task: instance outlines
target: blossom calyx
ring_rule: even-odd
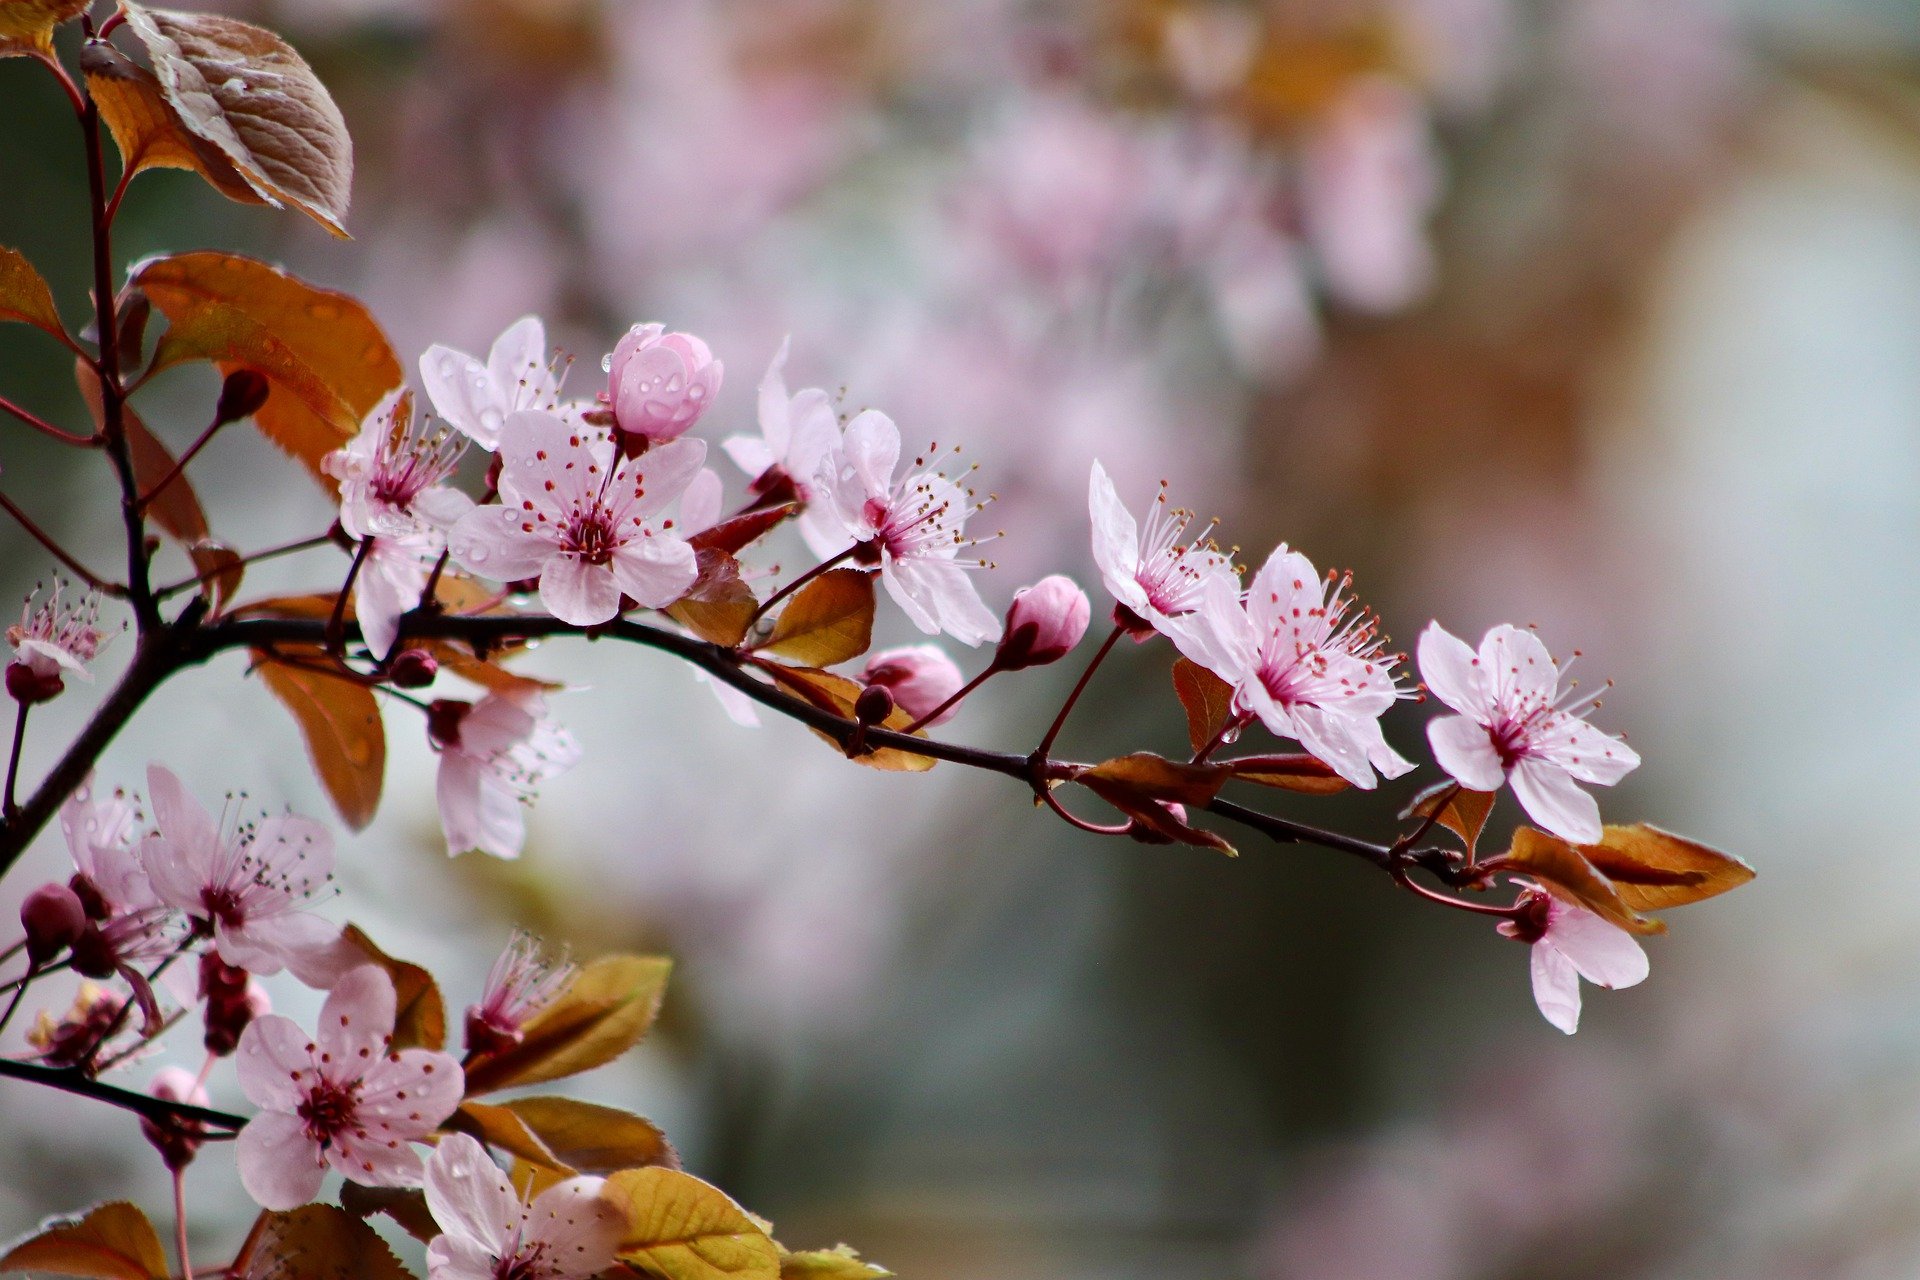
[[[1015,593],[1007,615],[1005,630],[992,664],[999,670],[1012,671],[1052,663],[1071,651],[1082,640],[1091,619],[1091,603],[1083,590],[1065,575],[1052,575]]]

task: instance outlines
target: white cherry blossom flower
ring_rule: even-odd
[[[544,326],[538,317],[528,316],[516,321],[493,343],[486,362],[438,343],[428,348],[418,362],[423,384],[438,414],[488,452],[496,451],[506,419],[517,411],[532,410],[557,413],[561,411],[560,392],[562,377],[555,369],[547,348]]]
[[[1227,580],[1237,593],[1239,582],[1229,557],[1207,542],[1204,530],[1189,538],[1194,519],[1191,513],[1170,507],[1164,488],[1153,499],[1144,530],[1122,503],[1104,467],[1096,459],[1090,475],[1089,494],[1093,555],[1107,589],[1128,614],[1177,642],[1181,631],[1175,620],[1194,612],[1214,579]],[[1132,627],[1138,640],[1152,633]]]
[[[822,509],[822,494],[816,478],[823,463],[841,442],[842,430],[827,392],[810,387],[789,395],[783,376],[791,339],[783,341],[758,388],[758,436],[737,434],[724,440],[721,447],[749,479],[756,496],[778,496],[787,489],[803,506],[798,525],[811,550],[824,558],[846,544],[830,512]]]
[[[403,388],[389,393],[367,416],[352,442],[326,456],[322,468],[341,482],[341,529],[356,539],[411,536],[444,530],[474,505],[469,497],[442,484],[450,477],[468,443],[458,435],[414,417],[411,392]]]
[[[428,1280],[585,1280],[611,1267],[626,1222],[616,1208],[598,1197],[605,1180],[598,1177],[577,1177],[554,1184],[526,1203],[478,1142],[464,1133],[443,1137],[426,1165],[425,1186],[428,1208],[444,1232],[428,1245]]]
[[[476,850],[503,858],[517,858],[526,837],[523,807],[529,803],[539,782],[576,764],[582,752],[572,736],[547,716],[544,699],[536,693],[491,693],[476,704],[445,700],[434,703],[429,714],[430,738],[441,752],[436,795],[450,855]]]
[[[1580,978],[1609,989],[1636,986],[1649,975],[1649,962],[1642,947],[1629,933],[1587,909],[1561,899],[1540,888],[1531,886],[1520,901],[1530,909],[1518,919],[1501,922],[1498,929],[1504,936],[1531,943],[1530,965],[1533,993],[1540,1012],[1554,1026],[1569,1035],[1576,1033],[1581,1010]]]

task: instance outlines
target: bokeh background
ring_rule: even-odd
[[[555,699],[588,759],[544,788],[524,861],[445,860],[432,805],[432,755],[410,711],[394,708],[386,807],[342,848],[342,913],[436,970],[462,1005],[514,923],[596,950],[656,947],[679,963],[662,1032],[591,1088],[666,1125],[689,1162],[807,1247],[846,1239],[907,1277],[1482,1280],[1534,1277],[1908,1277],[1920,1270],[1920,867],[1914,846],[1920,553],[1920,9],[1910,0],[1132,0],[1074,5],[990,0],[266,0],[222,6],[286,32],[335,91],[359,148],[351,244],[292,216],[228,204],[186,174],[142,176],[119,223],[123,253],[237,247],[366,298],[407,359],[435,340],[476,351],[519,314],[540,312],[590,392],[599,356],[629,323],[654,319],[707,337],[729,370],[704,434],[751,429],[754,382],[790,333],[790,380],[890,411],[913,439],[961,445],[999,497],[990,603],[1053,567],[1090,577],[1083,486],[1095,455],[1140,499],[1163,477],[1256,559],[1279,539],[1354,571],[1403,644],[1433,615],[1461,634],[1512,619],[1618,683],[1598,721],[1633,738],[1648,763],[1605,803],[1747,856],[1761,877],[1735,898],[1679,912],[1642,988],[1590,995],[1581,1034],[1563,1039],[1531,1007],[1523,953],[1468,917],[1427,909],[1334,854],[1250,844],[1239,859],[1083,837],[958,768],[912,778],[851,769],[794,725],[737,729],[684,670],[647,653],[555,644],[527,664],[592,689]],[[136,787],[149,758],[167,761],[203,794],[324,813],[291,726],[232,659],[174,682],[105,757],[102,782]],[[24,62],[0,64],[0,239],[40,262],[70,317],[86,306],[82,170],[71,120],[53,83]],[[163,1176],[125,1117],[4,1085],[0,1235],[86,1199],[131,1195],[163,1212]],[[267,447],[233,432],[191,472],[220,536],[246,549],[303,535],[329,519],[324,497]],[[115,562],[107,479],[17,428],[0,437],[0,484],[98,564]],[[1067,734],[1074,753],[1181,741],[1164,647],[1120,654]],[[85,420],[58,347],[24,326],[0,327],[0,391],[70,425]],[[1073,672],[1055,669],[988,687],[950,732],[998,745],[1036,738]],[[190,1183],[206,1247],[231,1246],[248,1214],[227,1161],[204,1159]],[[172,373],[142,408],[177,448],[203,423],[210,385]],[[25,768],[44,769],[97,693],[82,688],[36,716]],[[31,541],[0,529],[0,588],[23,594],[52,568]],[[338,582],[345,561],[325,550],[254,573],[257,589]],[[1385,835],[1380,806],[1305,800],[1294,808]],[[1388,736],[1417,755],[1424,711],[1402,706]],[[55,837],[32,856],[51,875],[64,858]]]

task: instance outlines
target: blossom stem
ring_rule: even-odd
[[[1088,663],[1044,736],[1030,757],[1036,761],[1044,760],[1063,728],[1072,710],[1098,668],[1124,633],[1125,627],[1117,622],[1110,634]]]
[[[1042,784],[1036,788],[1035,793],[1053,812],[1071,825],[1081,830],[1100,835],[1125,835],[1133,829],[1134,823],[1131,819],[1123,823],[1109,826],[1095,823],[1081,818],[1067,810],[1052,793],[1051,785]]]
[[[344,651],[344,622],[346,605],[356,580],[373,545],[370,537],[361,541],[358,545],[348,572],[336,600],[326,628],[325,639],[325,649],[337,659]]]
[[[759,606],[748,622],[749,628],[781,601],[822,574],[851,558],[859,548],[857,544],[816,565],[778,590]]]
[[[136,501],[136,507],[143,512],[171,484],[181,475],[185,468],[210,441],[217,432],[231,420],[217,415],[215,419],[177,460],[166,475]]]
[[[4,494],[0,494],[0,508],[4,508],[25,530],[45,547],[65,567],[88,585],[106,595],[123,598],[127,593],[126,589],[104,580],[80,563],[62,547],[16,504]]]
[[[280,545],[240,558],[232,568],[237,568],[332,543],[332,536],[328,533]],[[210,579],[229,570],[225,568],[216,568],[158,589],[154,593],[156,601],[162,601],[182,592],[199,587]]]
[[[1522,909],[1516,905],[1499,906],[1470,902],[1431,890],[1413,880],[1407,871],[1402,869],[1394,871],[1394,880],[1404,888],[1427,900],[1460,910],[1507,919],[1518,918]]]
[[[16,985],[4,1012],[0,1014],[0,1032],[4,1030],[10,1023],[20,1004],[31,979],[38,975],[36,970],[30,969],[28,974]]]
[[[998,665],[990,664],[987,668],[933,709],[915,720],[900,731],[909,734],[916,732],[945,713],[993,676],[1002,670]]]
[[[46,965],[35,967],[30,966],[27,972],[19,977],[0,984],[0,992],[10,992],[17,991],[39,978],[67,970],[70,966],[70,960],[61,960]]]
[[[182,1277],[191,1277],[193,1273],[188,1252],[187,1220],[184,1189],[184,1166],[172,1170],[172,1184],[175,1219],[175,1242]]]
[[[1194,754],[1189,763],[1193,765],[1203,764],[1228,740],[1229,736],[1245,726],[1249,721],[1249,717],[1229,715],[1215,734],[1205,745]]]
[[[55,426],[4,397],[0,397],[0,411],[4,411],[29,426],[65,444],[93,447],[103,443],[98,436],[83,436],[71,433]]]
[[[30,705],[24,701],[19,703],[5,782],[4,799],[0,811],[10,822],[18,812],[16,800],[16,784]]]

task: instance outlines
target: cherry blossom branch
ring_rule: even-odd
[[[27,425],[65,444],[93,447],[103,442],[96,436],[83,436],[68,432],[48,422],[4,397],[0,397],[0,409]]]
[[[334,541],[331,531],[323,534],[283,544],[242,557],[235,564],[219,566],[155,590],[154,597],[156,601],[163,601],[182,592],[199,588],[208,581],[234,569],[330,544]]]
[[[55,1067],[0,1057],[0,1076],[25,1080],[79,1096],[93,1098],[157,1121],[195,1121],[226,1132],[205,1134],[207,1140],[220,1140],[235,1133],[247,1123],[246,1117],[186,1103],[174,1102],[98,1081],[74,1067]]]
[[[88,569],[78,561],[6,495],[0,493],[0,508],[4,508],[25,530],[39,542],[66,568],[89,586],[105,595],[118,598],[127,596],[126,588],[107,581]]]

